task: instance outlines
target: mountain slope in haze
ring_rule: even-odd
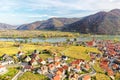
[[[20,25],[17,29],[18,30],[34,30],[39,26],[41,25],[42,21],[37,21],[32,23]]]
[[[43,21],[39,21],[28,24],[24,24],[18,27],[17,30],[36,30],[34,29],[43,30],[45,29],[50,30],[59,30],[63,27],[68,24],[70,24],[79,20],[81,19],[79,18],[50,18],[50,19]]]
[[[115,9],[108,12],[106,12],[102,11],[104,12],[99,12],[95,14],[85,17],[80,20],[69,25],[63,28],[64,31],[71,31],[83,33],[88,33],[103,34],[115,34],[119,33],[120,29],[120,9]]]
[[[60,21],[58,19],[52,18],[50,19],[49,19],[43,22],[41,25],[37,27],[37,29],[41,29],[54,30],[59,28],[65,25]]]
[[[18,26],[15,26],[3,23],[0,23],[0,30],[10,30],[18,28],[16,27]]]

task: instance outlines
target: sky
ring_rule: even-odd
[[[75,17],[83,17],[88,15],[93,14],[99,11],[108,11],[114,9],[120,9],[120,0],[0,0],[0,23],[5,23],[13,25],[18,25],[26,23],[28,23],[36,21],[45,20],[52,17],[68,17],[66,18]]]

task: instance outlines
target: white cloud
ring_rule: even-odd
[[[32,21],[44,19],[47,18],[45,19],[52,17],[79,17],[95,13],[98,11],[104,10],[107,11],[112,10],[110,9],[120,8],[120,0],[0,0],[0,22],[15,23],[24,23],[34,20]]]

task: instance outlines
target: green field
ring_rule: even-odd
[[[59,53],[64,53],[65,55],[73,58],[82,59],[88,60],[89,59],[89,55],[86,53],[91,52],[101,53],[95,48],[86,47],[80,46],[68,46],[70,47],[63,46],[59,47],[49,46],[45,46],[30,44],[22,44],[22,45],[21,49],[13,45],[16,43],[12,42],[0,42],[0,55],[7,54],[11,55],[15,54],[19,51],[21,50],[22,51],[26,53],[32,52],[32,51],[36,49],[40,51],[44,50],[45,49],[52,51],[50,52],[54,52],[58,53],[59,56],[61,54]],[[46,54],[41,54],[41,57],[46,58],[51,56]]]
[[[52,54],[51,56],[52,52],[56,52],[58,55],[58,56],[62,55],[60,54],[63,53],[67,56],[70,57],[70,61],[67,62],[69,62],[75,58],[78,59],[83,59],[88,60],[90,59],[88,53],[89,52],[93,51],[91,52],[101,53],[95,48],[88,47],[78,46],[63,46],[59,47],[49,46],[35,45],[31,43],[25,43],[27,44],[23,43],[20,45],[22,45],[21,49],[13,45],[16,43],[12,42],[0,42],[0,55],[6,54],[5,53],[9,55],[13,55],[15,54],[20,50],[26,53],[26,55],[32,52],[32,51],[36,49],[40,51],[44,50],[45,49],[49,50],[51,53],[51,54],[46,54],[45,53],[38,55],[42,58],[45,59],[49,57],[53,57]],[[26,72],[23,76],[18,79],[19,80],[47,80],[48,78],[42,75],[36,74],[34,74],[30,72]],[[5,79],[2,80],[7,80],[6,79],[6,76],[10,76],[9,79],[7,79],[8,80],[9,80],[16,74],[18,70],[14,69],[10,69],[10,72],[9,72],[1,77],[1,78],[5,78]]]
[[[26,72],[22,75],[24,76],[22,76],[17,80],[49,80],[46,76],[38,74],[35,74],[31,72]]]
[[[3,75],[0,75],[0,80],[10,80],[17,74],[18,70],[15,68],[9,68],[7,73]]]

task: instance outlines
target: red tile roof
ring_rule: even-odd
[[[120,67],[116,64],[113,64],[112,67],[114,69],[116,69]]]
[[[57,75],[53,77],[53,80],[60,80],[60,77],[61,76]]]
[[[109,68],[108,67],[107,72],[109,76],[113,76],[114,74],[113,70]]]
[[[61,67],[65,70],[69,69],[68,68],[68,67],[69,66],[65,65]]]
[[[76,65],[80,63],[80,62],[84,62],[84,60],[82,59],[78,59],[76,60],[71,63],[72,65]]]
[[[65,70],[62,68],[58,68],[58,71],[63,72]]]
[[[86,75],[81,79],[84,80],[91,80],[91,79],[90,75]]]
[[[0,68],[3,68],[5,66],[0,65]]]

